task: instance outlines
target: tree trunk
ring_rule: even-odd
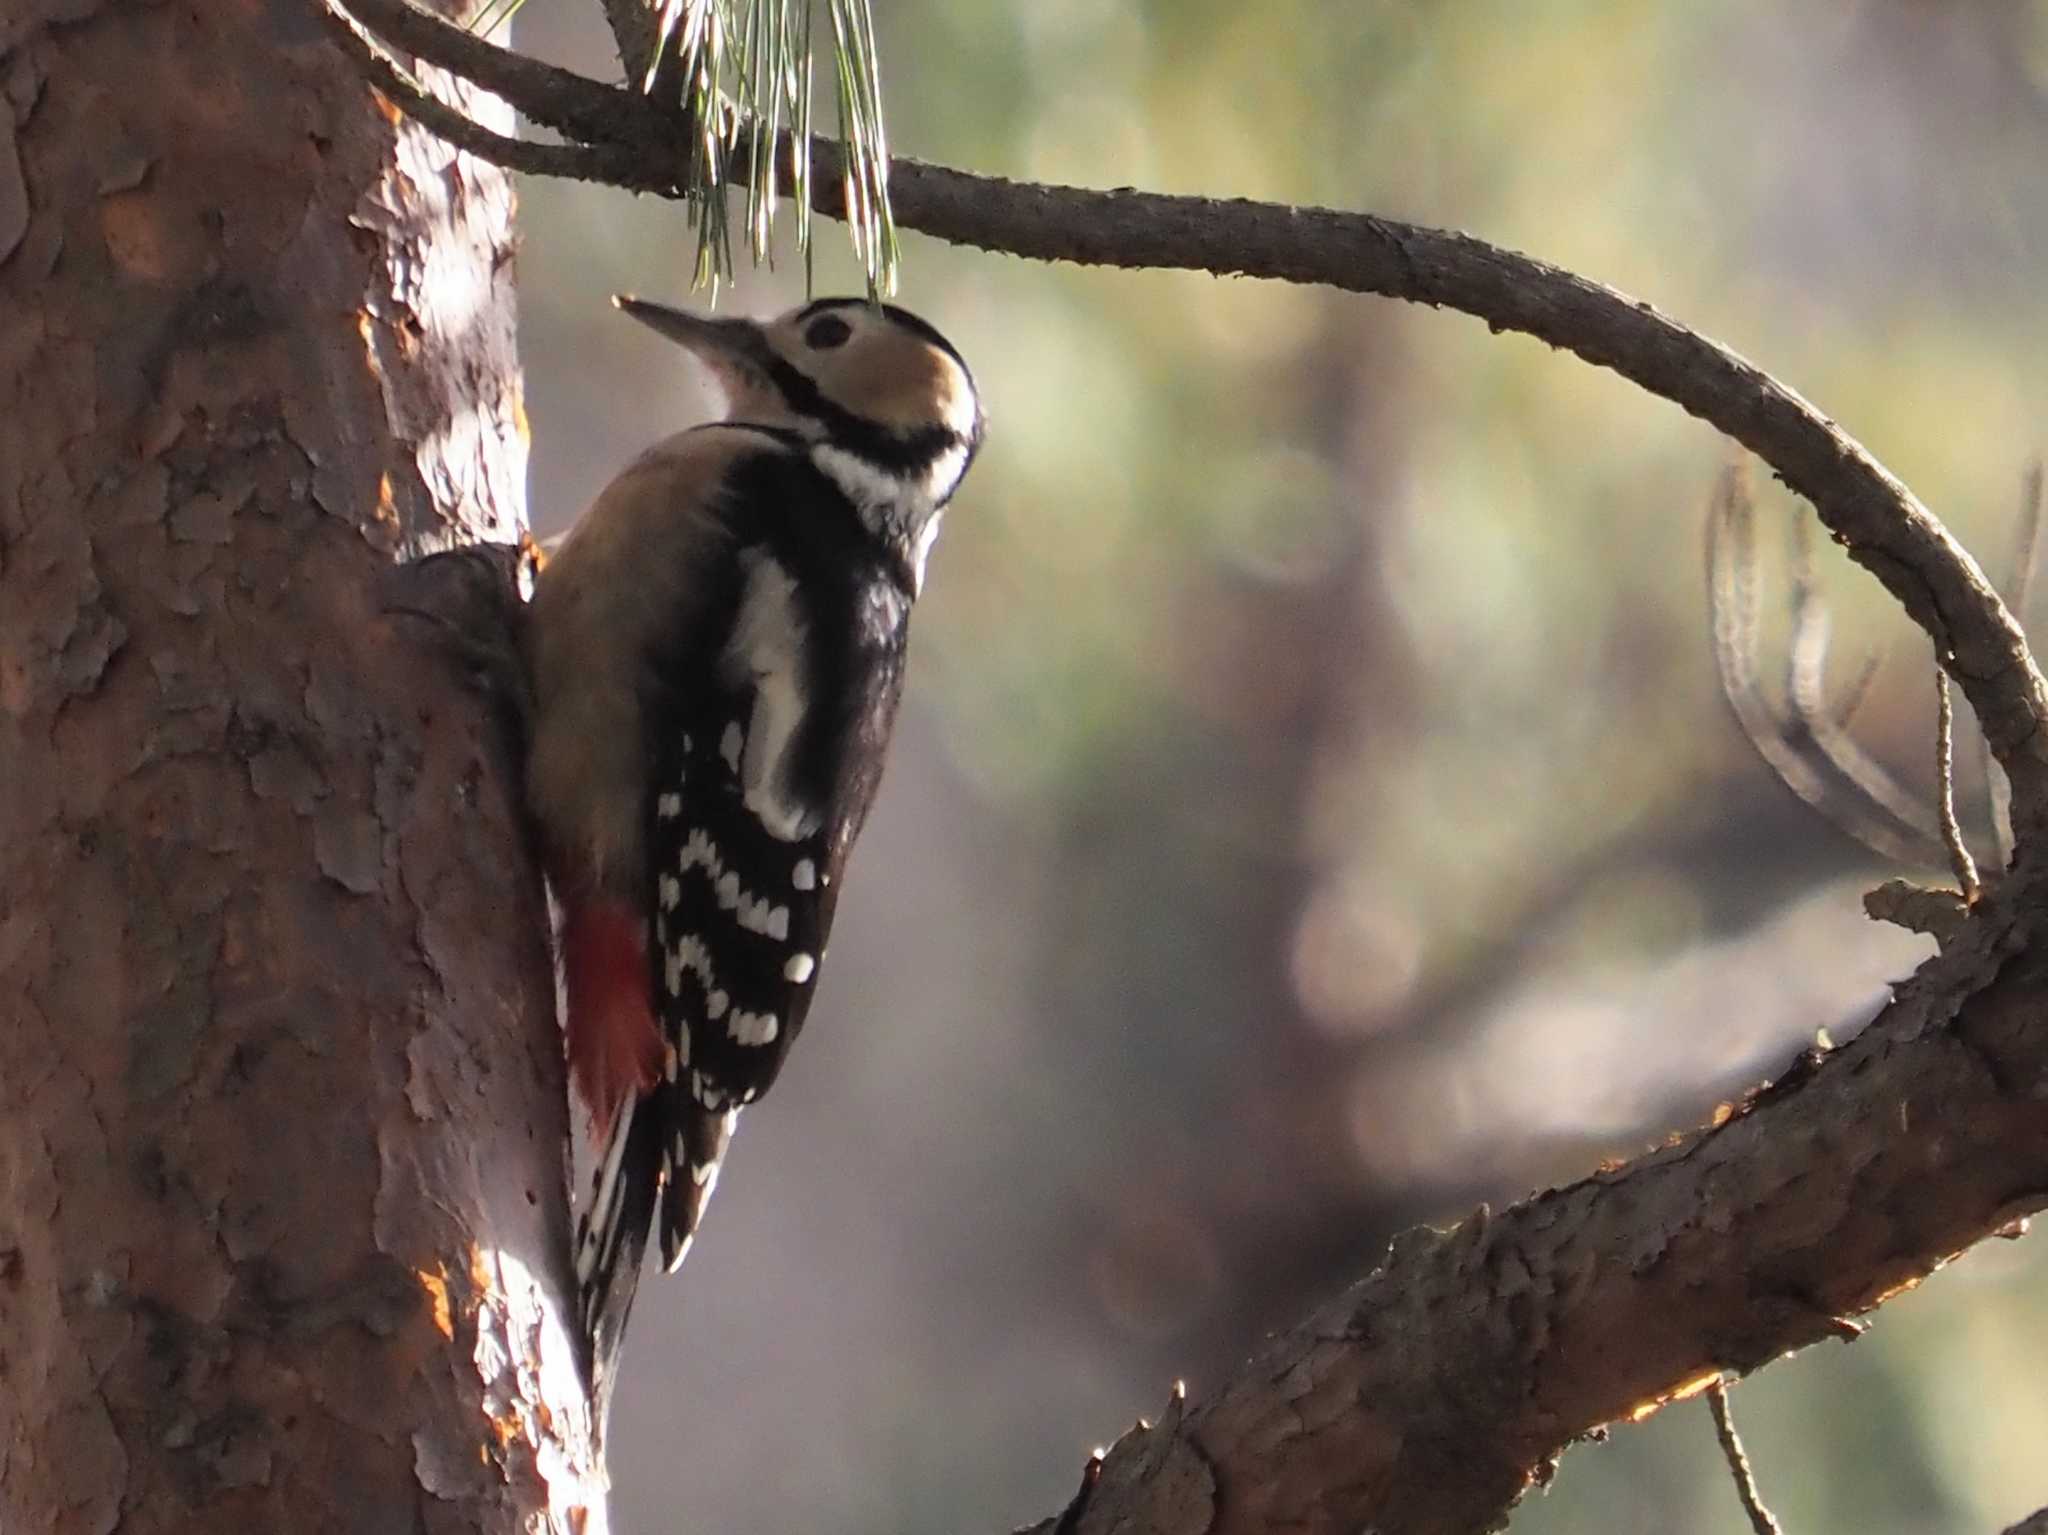
[[[379,612],[379,580],[398,553],[520,526],[524,445],[512,340],[510,190],[504,175],[444,147],[375,98],[298,1],[105,5],[98,0],[15,0],[0,17],[0,1295],[0,1527],[27,1531],[600,1529],[604,1515],[560,1299],[567,1290],[561,1081],[541,899],[485,710],[409,628]]]

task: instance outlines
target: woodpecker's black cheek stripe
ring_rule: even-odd
[[[767,377],[793,412],[817,421],[825,428],[828,440],[881,470],[910,477],[921,476],[946,453],[963,446],[972,458],[980,445],[980,421],[972,437],[964,437],[944,426],[934,424],[907,434],[898,434],[827,399],[813,380],[774,351],[761,332],[748,330],[741,348],[748,361]],[[804,316],[821,307],[837,307],[860,300],[824,300],[801,311]],[[895,311],[922,333],[930,331],[930,327],[901,311]],[[958,360],[936,331],[930,337]]]
[[[900,435],[827,399],[810,378],[762,344],[758,361],[793,412],[819,421],[825,428],[828,441],[885,471],[910,476],[922,474],[947,451],[967,444],[949,428],[935,425]]]

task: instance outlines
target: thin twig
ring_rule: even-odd
[[[643,0],[602,0],[602,5],[625,79],[631,81],[646,79],[657,34],[655,10]]]
[[[1794,564],[1790,595],[1792,624],[1788,649],[1786,701],[1800,731],[1854,796],[1863,799],[1879,818],[1908,829],[1925,850],[1898,861],[1925,863],[1939,840],[1938,825],[1927,814],[1922,801],[1907,791],[1884,765],[1864,751],[1845,726],[1846,711],[1828,705],[1823,688],[1830,630],[1829,618],[1813,569],[1811,527],[1803,517],[1794,520]],[[1886,849],[1863,839],[1882,853]]]
[[[356,20],[391,44],[500,95],[526,118],[589,145],[658,144],[664,141],[679,161],[686,149],[679,116],[637,93],[606,85],[491,42],[407,0],[346,0],[346,8]]]
[[[1833,825],[1883,858],[1911,868],[1939,864],[1943,856],[1935,827],[1922,806],[1898,789],[1886,772],[1858,749],[1821,699],[1819,676],[1825,657],[1825,612],[1811,592],[1811,579],[1795,569],[1792,636],[1787,678],[1788,708],[1778,708],[1764,690],[1759,667],[1759,591],[1761,580],[1754,533],[1754,504],[1741,466],[1732,464],[1720,477],[1707,519],[1708,602],[1715,656],[1724,695],[1750,745],[1783,784]],[[1870,787],[1880,779],[1894,790],[1888,798]]]
[[[1744,1510],[1754,1535],[1783,1535],[1782,1527],[1762,1500],[1747,1456],[1734,1424],[1726,1381],[1723,1377],[1708,1387],[1707,1394],[1718,1440]]]
[[[629,155],[608,146],[548,143],[515,139],[491,130],[439,98],[385,54],[351,16],[333,5],[323,4],[320,11],[328,31],[374,86],[410,116],[450,144],[508,170],[620,186],[636,185],[639,191],[665,191],[667,186]]]
[[[1954,733],[1954,711],[1947,673],[1937,668],[1937,740],[1936,755],[1938,812],[1943,839],[1965,903],[1974,907],[1981,894],[1978,873],[1962,833],[1955,810],[1953,737]]]
[[[2008,606],[2023,630],[2028,620],[2042,525],[2043,495],[2043,464],[2037,456],[2023,471],[2014,553],[2005,595]],[[1978,744],[1995,845],[2001,869],[2010,866],[2014,847],[2009,786],[1993,761],[1989,747],[1980,735]]]
[[[1849,727],[1869,695],[1873,684],[1881,668],[1883,657],[1881,649],[1874,649],[1866,654],[1856,673],[1835,704],[1832,716],[1835,727],[1845,730]]]

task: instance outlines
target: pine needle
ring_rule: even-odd
[[[796,245],[805,258],[807,286],[811,268],[811,157],[814,0],[665,0],[658,30],[662,40],[645,84],[680,77],[685,109],[699,126],[699,143],[688,167],[687,209],[697,233],[695,283],[716,289],[734,275],[733,236],[726,200],[734,186],[744,186],[746,246],[753,263],[773,262],[773,229],[780,209],[775,160],[778,143],[789,143]],[[832,66],[840,136],[846,147],[845,197],[847,226],[872,299],[894,293],[901,252],[888,194],[888,149],[882,118],[879,65],[870,0],[825,0],[832,31]],[[660,68],[671,57],[680,65],[673,75]]]
[[[644,91],[680,86],[680,103],[697,131],[685,169],[685,215],[696,236],[692,284],[716,290],[735,275],[729,195],[735,186],[745,187],[745,240],[752,263],[773,265],[773,233],[781,202],[775,163],[779,144],[788,146],[795,240],[810,287],[814,36],[811,16],[817,0],[648,0],[656,15],[656,45],[640,85]],[[844,194],[848,231],[872,300],[894,294],[901,255],[888,189],[888,155],[871,0],[825,0],[832,30],[832,69],[840,137],[846,148]],[[510,22],[525,0],[487,0],[469,25],[477,35],[487,35]]]

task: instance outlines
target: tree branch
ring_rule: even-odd
[[[1854,1336],[1853,1318],[2048,1200],[2048,1034],[2033,1025],[2048,1002],[2048,967],[2035,920],[1992,891],[1987,916],[1906,984],[1881,1018],[1846,1048],[1807,1055],[1718,1126],[1631,1164],[1442,1231],[1399,1237],[1381,1268],[1268,1346],[1212,1399],[1164,1425],[1125,1436],[1108,1456],[1076,1530],[1334,1535],[1367,1527],[1433,1535],[1490,1529],[1576,1438],[1822,1338]]]
[[[891,187],[898,223],[948,240],[1024,256],[1128,267],[1172,267],[1313,283],[1460,310],[1500,329],[1521,331],[1618,373],[1743,443],[1815,507],[1823,522],[1925,628],[1978,714],[1995,755],[2015,780],[2015,815],[2028,830],[2048,826],[2048,745],[2040,731],[2048,700],[2019,629],[1975,563],[1913,495],[1848,435],[1791,390],[1731,351],[1611,288],[1466,235],[1364,215],[1248,202],[1017,184],[899,160],[892,168]],[[820,210],[837,214],[832,179],[820,175]]]
[[[666,184],[635,156],[611,148],[579,144],[555,144],[512,138],[489,129],[438,97],[386,55],[351,16],[333,7],[322,6],[322,21],[330,35],[373,85],[406,114],[455,147],[508,170],[650,191],[664,191]]]
[[[644,145],[678,138],[682,120],[678,112],[663,109],[643,94],[603,84],[495,44],[406,0],[349,0],[346,9],[385,40],[500,95],[531,120],[587,145]],[[674,155],[683,146],[671,141],[666,147]]]
[[[898,158],[891,163],[890,188],[897,224],[954,243],[1030,258],[1129,268],[1197,270],[1322,285],[1458,310],[1500,329],[1525,333],[1618,373],[1712,425],[1763,459],[1930,634],[1944,666],[1965,690],[1994,755],[2013,782],[2015,822],[2021,836],[2048,828],[2048,693],[2018,627],[1977,565],[1912,493],[1853,439],[1793,391],[1730,350],[1612,288],[1470,236],[1363,214],[1256,202],[1020,183]],[[489,44],[403,0],[352,0],[351,10],[423,57],[487,87],[537,123],[641,157],[618,169],[621,187],[679,196],[687,154],[679,111],[653,98],[577,76]],[[812,201],[821,213],[845,215],[842,146],[820,139],[813,144]]]
[[[1748,1456],[1734,1422],[1726,1380],[1717,1378],[1706,1390],[1716,1435],[1738,1497],[1754,1535],[1783,1535],[1783,1529],[1762,1498]]]

